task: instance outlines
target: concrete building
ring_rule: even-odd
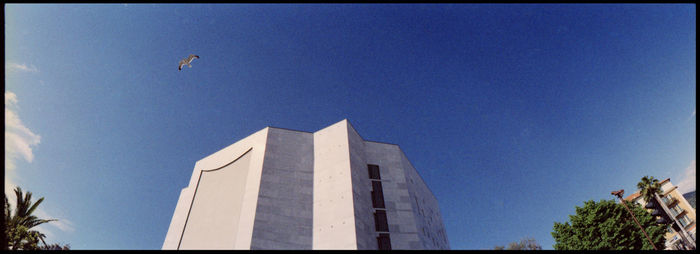
[[[268,127],[196,162],[189,185],[181,191],[162,249],[418,249],[450,249],[436,199],[398,145],[363,140],[348,121],[344,120],[313,133]]]
[[[670,177],[660,182],[662,193],[660,196],[662,200],[669,209],[671,213],[681,224],[690,235],[691,241],[696,242],[696,212],[688,202],[678,190],[678,187],[673,185],[670,180]],[[679,249],[679,243],[681,240],[679,233],[671,229],[670,225],[665,237],[665,248],[669,250]],[[625,200],[635,202],[639,204],[643,207],[647,204],[638,191],[624,198]]]

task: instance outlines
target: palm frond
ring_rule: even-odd
[[[44,197],[43,197],[39,199],[38,199],[31,207],[26,213],[27,215],[31,215],[40,203],[42,203],[44,199]]]
[[[31,229],[32,228],[39,225],[53,221],[58,221],[55,219],[41,219],[33,218],[33,219],[23,222],[22,225],[26,226],[26,227]]]

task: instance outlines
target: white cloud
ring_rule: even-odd
[[[49,215],[41,210],[41,205],[34,213],[38,218],[45,219],[57,219],[57,221],[53,221],[36,226],[33,230],[36,230],[43,233],[46,237],[45,236],[45,241],[49,244],[57,243],[61,243],[62,237],[63,239],[66,237],[65,233],[71,233],[75,231],[73,224],[69,220],[55,217]],[[57,230],[64,233],[55,233]]]
[[[56,217],[51,215],[44,210],[42,209],[41,204],[35,212],[35,214],[38,218],[45,219],[57,219],[57,221],[52,221],[42,225],[52,226],[64,232],[74,232],[75,230],[73,224],[70,220],[63,218]]]
[[[40,143],[41,137],[25,126],[16,111],[19,108],[18,103],[17,95],[9,91],[5,91],[5,189],[5,193],[13,209],[16,202],[16,197],[14,191],[16,185],[14,181],[18,175],[15,170],[17,161],[22,159],[30,163],[34,160],[34,156],[32,148]],[[35,212],[36,217],[44,219],[58,219],[58,221],[53,221],[36,227],[36,229],[45,234],[48,241],[56,236],[55,231],[57,229],[63,232],[74,232],[75,230],[72,222],[67,219],[53,216],[47,213],[43,208],[44,203],[41,204]],[[23,189],[24,194],[29,190]],[[39,200],[36,196],[33,201]]]
[[[691,121],[696,115],[696,109],[694,109],[691,115],[686,121],[687,122]]]
[[[43,208],[44,202],[37,209],[34,213],[38,218],[45,219],[57,219],[57,221],[53,221],[39,225],[35,229],[45,234],[46,238],[46,242],[49,244],[62,242],[60,241],[63,240],[58,238],[65,238],[67,233],[73,233],[75,229],[72,222],[70,220],[60,217],[55,216],[46,212]],[[63,233],[55,234],[56,230]]]
[[[10,203],[13,208],[16,202],[16,198],[14,192],[16,185],[11,179],[12,178],[9,174],[10,172],[6,170],[5,183],[5,194],[8,199],[9,205]]]
[[[677,185],[680,192],[684,194],[685,193],[696,190],[696,161],[692,160],[689,166],[684,170],[683,174],[680,178],[680,182]]]
[[[28,162],[32,162],[34,157],[32,150],[32,146],[36,146],[40,141],[40,136],[34,133],[24,125],[15,111],[18,101],[16,94],[6,91],[5,94],[5,192],[11,204],[15,202],[15,198],[14,189],[16,185],[17,174],[14,170],[18,159],[23,159]]]
[[[13,104],[11,105],[16,105],[17,103],[17,99],[16,94],[15,94],[11,92],[5,92],[5,104],[8,105]]]
[[[16,106],[18,101],[16,96],[13,92],[5,91],[5,167],[6,171],[10,171],[16,169],[16,160],[22,158],[28,162],[32,162],[34,157],[32,147],[38,145],[40,142],[40,136],[34,133],[24,125],[15,111],[13,110]]]
[[[55,226],[64,232],[74,232],[75,230],[75,229],[72,222],[67,219],[63,218],[64,219],[59,219],[59,220],[52,223],[51,225]]]
[[[28,66],[25,64],[21,64],[6,62],[6,71],[10,71],[17,72],[17,71],[22,72],[39,72],[39,71],[33,64],[29,66]]]

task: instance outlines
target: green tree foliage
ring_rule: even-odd
[[[62,245],[55,243],[53,244],[45,245],[40,247],[39,249],[42,250],[70,250],[70,245],[68,244]]]
[[[507,245],[507,247],[501,246],[495,246],[494,249],[497,250],[542,250],[542,247],[538,244],[534,238],[527,237],[522,239],[518,242],[512,242]]]
[[[612,200],[602,200],[597,203],[590,200],[585,202],[583,207],[576,207],[576,215],[569,215],[570,222],[561,223],[555,222],[552,234],[556,242],[554,246],[555,250],[654,250],[637,224],[623,205]],[[657,225],[653,216],[636,203],[626,202],[628,206],[654,243],[659,249],[663,249],[664,241],[665,227]]]
[[[35,250],[40,249],[39,242],[46,246],[44,233],[31,229],[36,226],[56,220],[54,219],[38,219],[33,213],[39,205],[44,199],[43,197],[39,199],[33,204],[31,200],[32,196],[32,192],[23,193],[20,187],[16,187],[14,191],[16,196],[16,203],[14,213],[6,195],[4,201],[5,220],[4,249],[21,250]]]
[[[662,192],[660,184],[658,179],[656,179],[652,176],[644,176],[641,180],[637,185],[638,189],[640,190],[640,194],[647,203],[651,200],[653,200],[655,195],[653,194],[662,194]]]

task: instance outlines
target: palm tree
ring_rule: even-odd
[[[11,248],[12,250],[23,249],[36,249],[40,240],[45,246],[46,244],[44,241],[45,235],[37,230],[30,230],[39,225],[53,221],[57,219],[40,219],[32,214],[44,199],[43,197],[39,199],[34,203],[31,202],[32,193],[28,192],[23,195],[22,191],[20,187],[16,187],[14,191],[16,195],[16,203],[14,212],[13,214],[6,195],[5,197],[5,234],[7,238],[7,248]]]
[[[644,176],[641,180],[637,185],[638,189],[640,190],[640,194],[647,203],[651,201],[649,200],[654,200],[655,196],[656,193],[661,194],[662,192],[661,187],[659,183],[659,180],[654,178],[653,176]]]

